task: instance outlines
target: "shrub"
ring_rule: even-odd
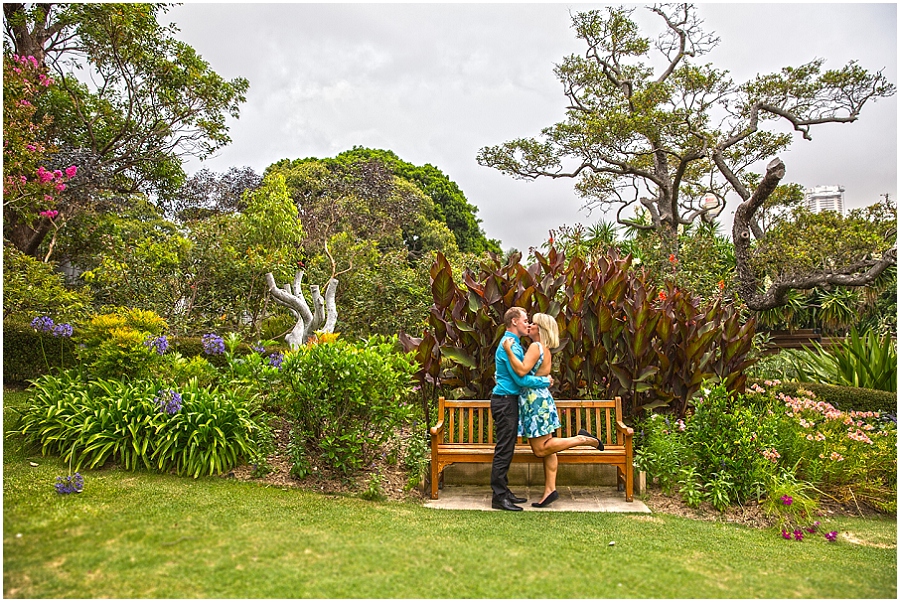
[[[3,245],[3,309],[4,321],[11,318],[26,322],[39,315],[48,315],[58,321],[72,322],[84,317],[91,308],[91,297],[87,288],[76,290],[68,289],[65,285],[63,275],[54,269],[53,264],[45,263],[23,253],[11,245]]]
[[[42,376],[34,382],[33,395],[23,413],[17,431],[25,436],[27,442],[40,445],[42,455],[58,454],[77,470],[82,467],[95,468],[113,459],[127,470],[149,469],[196,477],[222,473],[253,454],[264,427],[257,423],[241,400],[227,391],[207,390],[192,382],[176,391],[162,381],[150,380],[123,381],[98,379],[85,380],[74,371],[66,371],[57,376]]]
[[[167,327],[166,322],[152,311],[136,309],[119,308],[115,312],[97,315],[92,318],[77,331],[75,341],[80,344],[77,354],[82,364],[92,376],[100,378],[141,378],[149,376],[153,367],[161,361],[161,355],[149,343],[164,333]]]
[[[297,424],[295,438],[299,438],[309,456],[317,456],[324,466],[348,475],[371,461],[375,450],[389,438],[396,427],[404,423],[411,415],[411,407],[406,402],[415,365],[410,356],[396,350],[396,340],[376,336],[359,346],[343,341],[308,345],[286,355],[282,365],[282,377],[285,383],[280,392],[280,402]],[[305,462],[306,454],[296,453],[298,461]],[[305,465],[298,468],[302,473]]]

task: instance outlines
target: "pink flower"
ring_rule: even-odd
[[[38,178],[41,183],[45,183],[50,181],[54,179],[54,175],[52,172],[48,171],[42,166],[38,168],[37,173]]]
[[[787,506],[791,505],[793,501],[792,497],[787,495],[783,495],[781,498],[782,503]]]
[[[36,146],[30,144],[25,147],[30,151],[32,151],[32,152],[37,150]]]
[[[782,529],[782,536],[784,539],[791,540],[791,533],[784,529]]]
[[[830,542],[832,542],[836,541],[837,535],[837,531],[832,531],[825,534],[825,538]]]
[[[20,179],[20,182],[24,184],[27,183],[27,177],[23,175],[21,175],[19,179]]]
[[[62,183],[58,183],[55,187],[56,190],[60,192],[64,191],[66,189],[66,185]]]
[[[32,56],[28,56],[27,59],[30,61],[34,68],[38,68],[40,66],[39,65],[36,59]]]
[[[50,195],[46,195],[45,193],[44,198],[44,200],[47,201],[52,201],[53,199],[54,198]]]
[[[24,106],[32,106],[32,103],[25,99],[23,99],[19,101],[19,105]]]
[[[53,175],[58,178],[62,178],[63,174],[61,170],[54,170]]]
[[[56,210],[46,210],[40,212],[40,215],[49,219],[53,219],[54,218],[58,215],[58,211]]]
[[[840,454],[836,452],[832,452],[830,456],[830,460],[837,462],[843,461],[844,459],[841,454]]]
[[[20,74],[22,73],[22,70],[20,68],[16,67],[14,67],[13,70],[15,73]]]
[[[68,178],[72,178],[76,176],[77,170],[77,166],[73,165],[67,168],[66,167],[65,173]]]
[[[802,541],[803,537],[803,535],[802,530],[798,529],[797,528],[794,532],[794,539],[797,541]]]

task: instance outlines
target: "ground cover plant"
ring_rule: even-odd
[[[678,494],[692,507],[708,500],[717,510],[751,501],[761,503],[769,514],[775,516],[788,534],[815,527],[814,511],[820,499],[860,503],[884,512],[896,512],[896,422],[892,416],[876,412],[842,411],[802,389],[796,397],[752,385],[746,396],[731,394],[721,386],[709,389],[696,401],[695,411],[683,420],[658,414],[650,415],[637,429],[640,446],[636,454],[635,465],[655,477],[664,491]]]
[[[333,598],[641,597],[646,598],[826,598],[896,598],[896,522],[885,519],[823,518],[821,528],[839,533],[834,543],[820,537],[799,543],[776,538],[777,531],[686,519],[663,514],[539,513],[519,514],[433,510],[414,503],[381,503],[212,477],[194,480],[142,471],[84,470],[82,494],[56,494],[54,480],[68,469],[63,460],[36,456],[14,435],[4,445],[4,597]],[[541,552],[534,542],[554,542],[554,555]],[[26,394],[19,394],[11,402],[23,405]]]

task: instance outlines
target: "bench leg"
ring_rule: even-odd
[[[431,464],[431,499],[438,499],[438,492],[439,480],[442,475],[439,472],[438,468],[437,463],[433,462]]]

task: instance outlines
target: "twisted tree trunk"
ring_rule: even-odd
[[[276,302],[288,309],[297,320],[295,327],[285,336],[285,340],[293,350],[304,344],[314,337],[317,330],[333,334],[337,319],[337,311],[335,297],[338,281],[332,277],[328,282],[323,299],[318,285],[310,285],[310,292],[313,304],[313,310],[311,310],[303,294],[301,286],[304,270],[298,270],[295,276],[292,289],[291,284],[285,284],[283,289],[279,289],[271,272],[265,275],[269,291]]]

